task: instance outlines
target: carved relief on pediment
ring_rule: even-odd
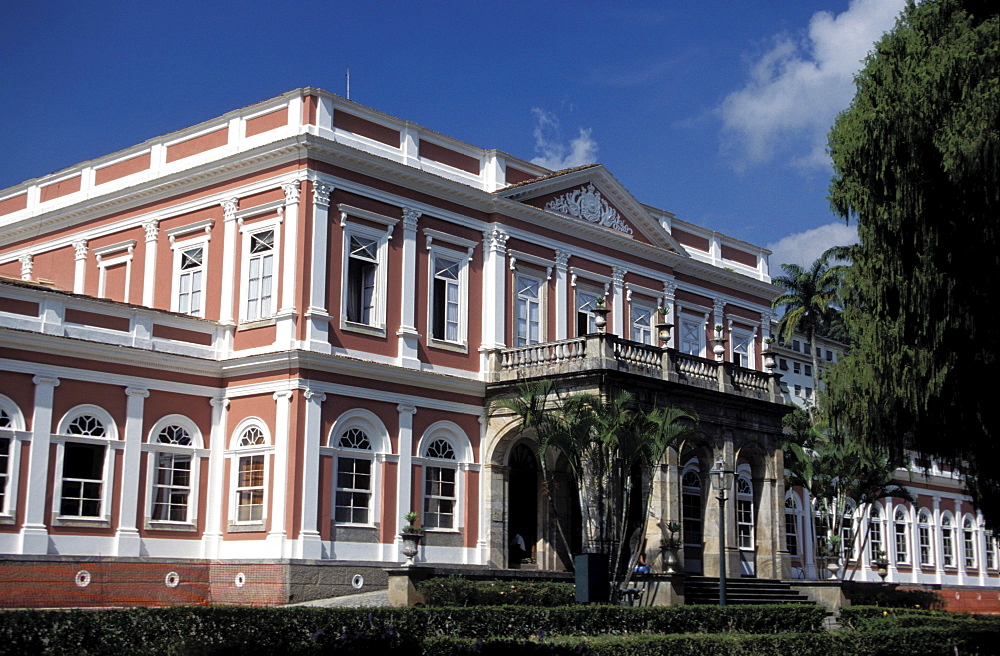
[[[549,201],[545,206],[546,210],[557,212],[571,217],[584,220],[631,235],[634,231],[622,218],[617,210],[608,203],[591,182],[580,188],[567,192]]]

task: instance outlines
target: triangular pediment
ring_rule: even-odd
[[[593,225],[648,244],[686,255],[684,248],[667,232],[645,206],[639,202],[599,163],[553,173],[510,186],[496,192],[498,196],[508,198],[569,219]]]

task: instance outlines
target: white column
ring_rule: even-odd
[[[293,182],[281,185],[285,195],[284,218],[285,227],[283,239],[282,291],[279,311],[279,315],[295,313],[295,286],[296,280],[297,254],[298,215],[300,191],[300,181]]]
[[[331,354],[331,346],[328,339],[329,327],[329,314],[327,306],[327,280],[329,273],[329,261],[327,257],[330,197],[333,190],[332,186],[313,182],[313,235],[310,280],[310,303],[306,315],[308,319],[307,338],[310,350]]]
[[[509,235],[496,225],[484,231],[483,314],[483,349],[503,348],[505,331],[506,284],[506,245]]]
[[[302,460],[303,464],[301,485],[302,489],[301,526],[295,556],[299,558],[314,559],[322,558],[322,541],[318,526],[318,502],[320,493],[319,480],[320,449],[322,438],[322,404],[326,399],[326,395],[307,388],[302,394],[307,400],[305,412]]]
[[[220,397],[209,399],[212,409],[208,468],[209,472],[206,493],[206,514],[202,550],[204,558],[217,558],[222,540],[222,524],[225,511],[229,501],[223,496],[224,484],[224,452],[227,446],[227,418],[230,400]]]
[[[623,292],[624,277],[628,271],[622,267],[612,266],[612,296],[613,300],[612,315],[612,324],[607,333],[617,335],[628,340],[631,331],[627,329],[625,315],[625,298]]]
[[[886,497],[884,501],[883,546],[888,562],[888,574],[885,581],[898,582],[895,541],[895,522],[894,509],[891,497]]]
[[[679,342],[679,334],[680,328],[678,318],[678,313],[675,304],[676,285],[673,280],[663,281],[663,290],[662,307],[668,309],[664,319],[668,324],[674,324],[670,332],[670,337],[666,345],[668,348],[678,348]]]
[[[394,551],[397,555],[400,543],[399,534],[403,525],[403,515],[412,510],[421,511],[412,507],[412,497],[411,493],[412,479],[413,422],[413,417],[417,411],[414,406],[401,404],[396,407],[399,414],[399,433],[398,437],[399,449],[397,488],[397,507],[394,545],[397,547]]]
[[[403,236],[401,277],[402,301],[400,327],[398,333],[398,351],[397,362],[399,366],[415,369],[420,369],[420,361],[418,355],[418,347],[420,336],[416,328],[416,317],[417,245],[416,247],[418,221],[422,213],[409,207],[403,207]]]
[[[145,234],[144,271],[142,305],[153,308],[154,302],[154,290],[157,282],[156,277],[158,226],[158,222],[150,219],[142,224]],[[167,307],[170,307],[169,301]]]
[[[220,322],[225,325],[232,325],[234,321],[233,307],[235,294],[236,260],[237,223],[236,216],[238,205],[238,199],[234,198],[222,202],[224,217],[222,283],[220,305]]]
[[[956,568],[957,582],[958,585],[965,585],[966,574],[964,542],[964,529],[962,507],[962,502],[961,498],[954,498],[954,514],[953,537],[952,542]]]
[[[141,542],[137,526],[139,476],[141,464],[142,433],[143,421],[144,399],[150,395],[147,389],[129,387],[124,391],[127,397],[121,489],[119,503],[118,525],[115,535],[115,555],[139,557]],[[154,472],[150,471],[146,476],[152,476]]]
[[[21,267],[21,280],[28,281],[32,280],[33,264],[33,254],[25,254],[20,257],[19,260]]]
[[[35,386],[33,418],[31,424],[31,438],[25,502],[25,519],[20,533],[22,554],[48,554],[48,535],[45,519],[48,515],[46,505],[46,489],[50,478],[48,469],[51,434],[53,427],[53,412],[54,390],[60,383],[58,378],[42,376],[36,376],[32,379]]]
[[[269,550],[272,557],[282,558],[288,556],[284,553],[286,542],[286,509],[288,494],[288,463],[290,410],[292,391],[279,391],[272,394],[276,403],[274,441],[273,474],[271,485],[271,529],[266,539],[271,545]]]
[[[568,263],[570,252],[563,250],[555,250],[555,285],[556,289],[555,296],[556,311],[555,318],[555,339],[560,340],[568,338],[567,321],[568,297]]]
[[[88,244],[87,240],[79,240],[73,243],[75,254],[74,281],[73,288],[73,292],[77,294],[83,294],[85,289],[86,267]]]
[[[943,532],[941,522],[940,497],[934,496],[932,499],[933,512],[934,538],[933,548],[936,553],[934,554],[935,572],[935,582],[939,584],[943,581],[944,570],[943,555]]]

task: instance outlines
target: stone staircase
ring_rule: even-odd
[[[731,579],[727,578],[727,605],[748,604],[814,604],[809,598],[795,590],[788,584],[777,580],[750,578],[741,578]],[[684,594],[685,604],[707,604],[716,605],[719,601],[719,578],[713,577],[689,576],[685,581]]]

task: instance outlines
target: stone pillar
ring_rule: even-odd
[[[313,234],[310,273],[310,303],[306,314],[308,322],[306,338],[309,350],[330,354],[331,348],[328,337],[329,329],[329,314],[327,306],[327,281],[329,274],[328,244],[329,212],[330,197],[334,187],[320,183],[313,183]]]
[[[613,266],[612,271],[611,296],[613,300],[612,313],[612,324],[606,332],[609,334],[614,334],[626,339],[630,338],[630,332],[625,313],[625,302],[623,291],[624,278],[627,272],[623,267]]]
[[[236,259],[237,219],[238,198],[233,198],[222,202],[224,217],[222,282],[221,289],[220,312],[220,323],[227,325],[234,325],[234,306],[237,265]]]
[[[397,406],[399,425],[398,443],[399,447],[397,499],[397,515],[394,519],[395,525],[395,536],[394,541],[395,551],[398,555],[401,542],[399,535],[404,524],[402,518],[404,514],[413,510],[420,511],[412,507],[412,464],[413,442],[413,417],[418,411],[413,405],[401,404]]]
[[[667,313],[664,319],[667,323],[673,324],[670,334],[670,337],[666,345],[669,348],[679,348],[679,335],[680,327],[678,319],[678,313],[675,304],[676,283],[673,280],[663,281],[663,291],[662,306],[667,309]]]
[[[274,439],[273,473],[271,485],[271,498],[270,531],[266,539],[270,546],[270,557],[282,558],[287,556],[285,552],[287,531],[286,526],[286,508],[288,501],[288,472],[290,429],[290,409],[293,392],[285,390],[274,392],[273,397],[276,403]]]
[[[506,567],[507,546],[506,542],[507,528],[507,492],[508,468],[504,466],[487,463],[484,467],[484,494],[489,502],[486,511],[490,514],[481,520],[484,525],[488,523],[490,532],[489,549],[487,564],[490,568],[502,568]],[[550,521],[538,527],[545,532],[547,545],[552,545]]]
[[[300,193],[300,182],[298,180],[281,185],[285,196],[284,215],[285,226],[283,242],[282,265],[281,297],[278,315],[294,315],[296,311],[295,295],[297,258],[299,201]]]
[[[143,286],[142,305],[149,307],[154,307],[154,294],[156,283],[158,232],[158,222],[150,219],[142,224],[145,234],[144,273]],[[172,307],[168,301],[167,308]]]
[[[418,370],[421,365],[418,354],[418,350],[420,335],[416,329],[417,283],[417,245],[416,247],[418,221],[423,213],[408,207],[403,207],[403,236],[401,278],[402,300],[400,327],[397,333],[398,341],[397,365]]]
[[[322,404],[326,399],[326,395],[307,388],[302,394],[307,400],[305,412],[302,461],[303,462],[301,488],[302,492],[301,525],[295,557],[299,558],[318,559],[322,557],[322,540],[318,527],[319,497],[320,493],[319,482],[320,449],[323,437],[322,432]]]
[[[943,582],[944,569],[943,556],[943,533],[941,523],[940,497],[936,495],[932,497],[933,512],[934,540],[933,548],[935,552],[934,556],[935,570],[935,582],[939,584]]]
[[[73,243],[75,255],[73,293],[82,294],[85,292],[86,265],[88,246],[87,240],[79,240]]]
[[[229,399],[219,397],[210,399],[212,410],[209,455],[205,531],[203,535],[203,558],[217,558],[222,540],[223,514],[228,507],[227,499],[223,497],[224,483],[224,470],[225,466],[224,453],[227,447],[227,422]]]
[[[32,379],[35,385],[33,418],[31,424],[31,438],[25,501],[25,516],[20,535],[20,553],[25,554],[48,554],[48,533],[45,521],[47,515],[46,490],[50,478],[48,466],[51,437],[53,426],[53,412],[54,390],[60,383],[58,378],[37,375]]]
[[[557,250],[555,254],[555,279],[556,283],[555,302],[555,340],[567,339],[568,335],[567,319],[568,303],[568,263],[570,252],[563,250]]]
[[[115,535],[115,555],[137,557],[141,555],[141,542],[137,525],[139,474],[141,466],[143,415],[144,401],[150,394],[146,389],[130,387],[125,390],[127,398],[121,485],[119,506],[118,525]],[[149,471],[146,476],[153,476],[155,472]]]
[[[964,528],[962,508],[962,499],[959,497],[954,499],[954,522],[952,538],[953,552],[955,560],[957,579],[957,585],[961,586],[966,584],[967,575],[966,574],[964,544]]]
[[[506,279],[506,245],[509,235],[499,227],[495,226],[484,231],[484,280],[483,307],[484,311],[483,336],[483,349],[503,348],[505,343]]]

